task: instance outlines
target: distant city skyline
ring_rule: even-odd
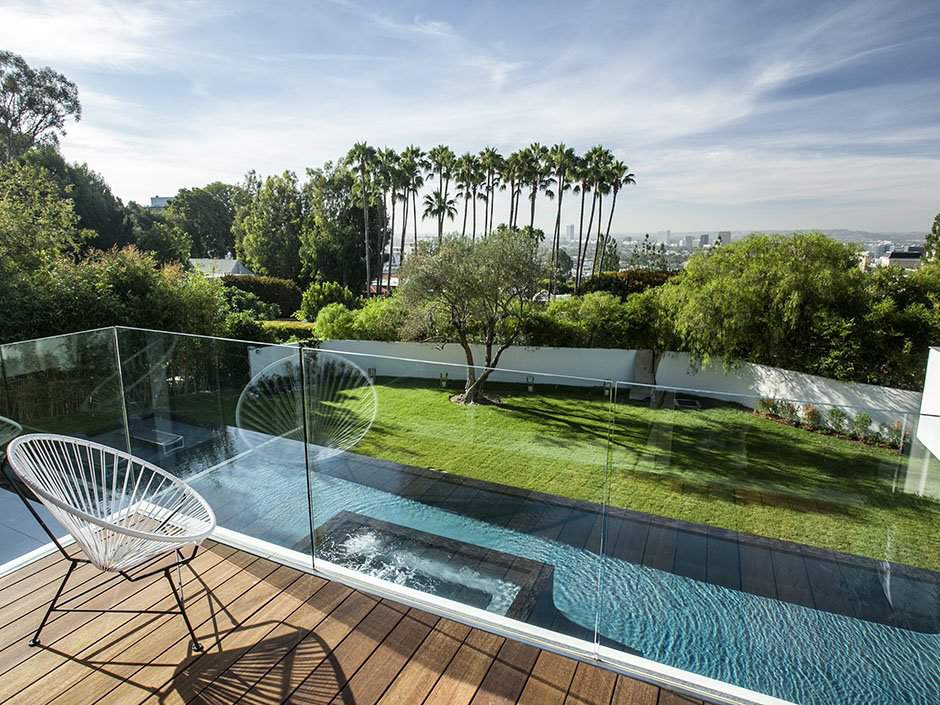
[[[100,171],[119,197],[140,202],[215,180],[238,181],[252,167],[262,174],[316,167],[342,156],[356,140],[391,146],[447,144],[459,152],[491,145],[507,152],[533,142],[565,142],[580,152],[600,142],[629,164],[638,181],[620,196],[613,231],[746,230],[761,224],[779,229],[840,228],[893,232],[926,230],[940,206],[940,4],[933,0],[832,2],[676,4],[600,2],[592,5],[454,4],[408,1],[263,4],[219,1],[194,4],[45,0],[9,0],[0,7],[0,47],[22,54],[33,66],[51,65],[78,83],[85,114],[62,141],[63,155]],[[553,206],[542,202],[536,223],[550,233],[554,218]],[[577,198],[568,197],[562,222],[577,222]]]

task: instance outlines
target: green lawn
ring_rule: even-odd
[[[426,383],[378,384],[379,412],[375,425],[356,450],[367,455],[484,480],[594,502],[603,502],[609,488],[609,504],[648,513],[940,570],[940,503],[892,491],[897,472],[902,479],[908,461],[894,452],[786,426],[732,406],[693,411],[654,409],[639,403],[608,404],[600,390],[576,392],[566,388],[529,394],[520,387],[490,387],[501,400],[500,406],[463,407],[448,401],[454,389],[444,390]]]

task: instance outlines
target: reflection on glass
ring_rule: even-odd
[[[316,561],[336,564],[379,579],[589,641],[593,639],[605,482],[610,396],[605,382],[499,371],[486,383],[484,403],[464,405],[459,398],[468,372],[464,367],[358,355],[309,351],[304,363],[308,371],[338,359],[354,364],[372,380],[377,409],[374,422],[359,443],[344,454],[310,459]],[[365,380],[331,402],[329,407],[360,405],[369,381]],[[314,401],[307,413],[317,413]]]
[[[940,507],[934,500],[909,495],[904,489],[916,443],[911,418],[899,412],[683,392],[618,383],[613,428],[609,501],[599,620],[599,643],[797,703],[867,702],[904,703],[926,698],[940,666],[940,566],[935,548]],[[819,678],[810,664],[826,663],[827,678]]]

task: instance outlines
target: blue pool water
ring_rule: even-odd
[[[614,642],[646,658],[804,705],[936,705],[940,700],[940,634],[913,631],[771,599],[639,565],[551,539],[466,516],[324,472],[316,472],[312,485],[315,526],[319,527],[342,511],[552,565],[554,607],[565,618],[558,629],[592,639],[596,623],[600,639]],[[216,509],[220,525],[293,549],[309,544],[307,482],[302,456],[295,441],[278,441],[263,452],[250,453],[193,480],[193,484]],[[378,472],[374,465],[347,455],[345,477]],[[368,551],[368,543],[355,549]]]

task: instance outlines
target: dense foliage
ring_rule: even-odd
[[[252,276],[228,275],[221,278],[226,287],[233,287],[253,294],[258,297],[261,301],[278,306],[280,316],[286,317],[292,315],[300,308],[302,293],[299,287],[292,280],[266,276]]]
[[[638,268],[619,271],[608,271],[597,274],[586,280],[583,285],[583,292],[589,292],[600,291],[615,294],[623,301],[633,294],[640,293],[648,289],[660,286],[670,279],[676,272],[665,270],[643,269]]]
[[[236,245],[237,256],[248,268],[258,274],[296,280],[300,272],[299,245],[304,216],[304,202],[295,173],[286,170],[282,175],[270,176],[262,182],[257,194],[243,207],[239,209],[237,215],[240,238]]]
[[[311,322],[315,321],[320,310],[329,304],[338,303],[351,308],[357,304],[357,298],[347,287],[335,282],[314,282],[304,291],[300,307],[296,314],[297,319]]]
[[[201,188],[185,188],[178,191],[167,208],[164,215],[167,221],[187,234],[191,240],[191,256],[199,258],[223,258],[235,252],[235,242],[232,228],[238,208],[248,202],[248,196],[242,187],[218,182],[213,182]]]

